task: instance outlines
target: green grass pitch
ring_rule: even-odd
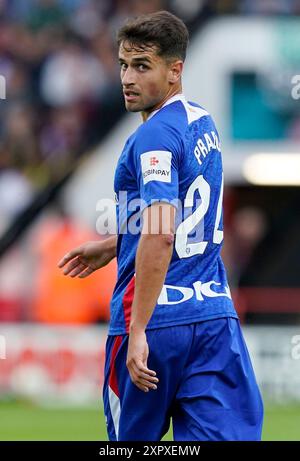
[[[61,440],[71,441],[80,440],[88,440],[103,441],[107,440],[103,412],[101,406],[93,408],[61,408],[49,409],[22,402],[0,403],[0,441],[35,440],[42,440],[46,441]],[[300,440],[300,403],[288,406],[280,405],[266,405],[265,410],[265,417],[263,435],[263,440],[273,440],[277,441]],[[170,430],[164,440],[172,440],[172,434]]]

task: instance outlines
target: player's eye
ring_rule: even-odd
[[[126,63],[122,63],[121,61],[120,66],[121,70],[126,70],[128,66],[127,65]]]
[[[148,68],[149,67],[144,64],[139,64],[138,67],[139,72],[140,71],[144,71],[148,69]]]

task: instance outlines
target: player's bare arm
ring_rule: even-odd
[[[97,270],[106,265],[116,256],[117,236],[113,236],[101,241],[90,241],[72,250],[68,253],[59,261],[58,266],[60,269],[64,268],[63,273],[72,277],[85,278]]]
[[[172,255],[174,238],[174,229],[175,211],[174,207],[166,203],[157,203],[145,209],[143,215],[143,227],[137,250],[135,267],[136,271],[135,293],[133,301],[129,335],[129,341],[127,357],[127,366],[132,381],[138,388],[146,392],[157,387],[158,379],[154,370],[150,370],[147,365],[149,351],[145,331],[147,325],[150,319],[162,288]]]

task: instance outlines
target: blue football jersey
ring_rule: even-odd
[[[163,286],[147,328],[150,329],[190,323],[222,317],[237,317],[232,301],[224,267],[220,254],[223,238],[222,207],[223,186],[224,185],[219,137],[211,116],[199,105],[188,102],[181,93],[168,100],[162,108],[150,114],[149,118],[127,140],[117,165],[114,183],[117,213],[118,237],[117,250],[118,276],[111,302],[111,315],[109,335],[118,335],[128,333],[135,283],[135,256],[141,232],[141,212],[147,207],[156,202],[169,202],[176,207],[176,229],[173,253]]]

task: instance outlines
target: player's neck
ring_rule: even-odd
[[[154,112],[158,110],[162,107],[163,107],[166,102],[173,97],[178,94],[181,94],[182,92],[182,87],[181,85],[178,87],[173,89],[169,92],[166,95],[159,103],[148,111],[142,111],[141,114],[143,121],[143,122],[147,121],[148,117]]]

